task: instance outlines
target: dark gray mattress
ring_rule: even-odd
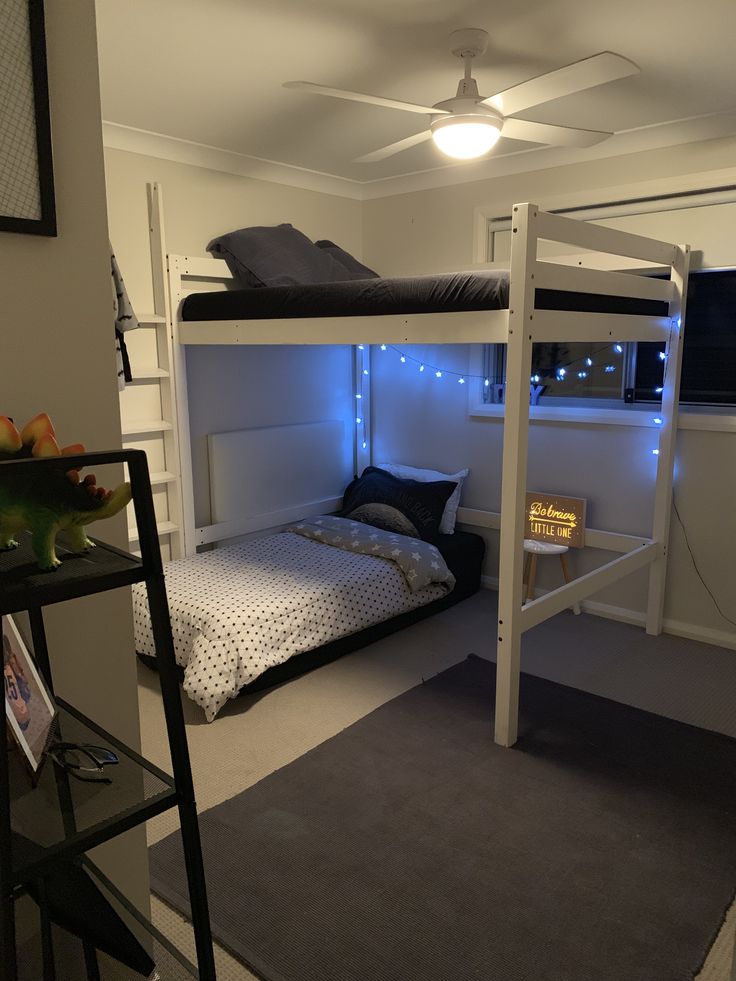
[[[247,320],[322,317],[376,316],[396,314],[433,313],[504,309],[508,307],[509,280],[508,271],[484,270],[404,278],[380,278],[305,285],[266,287],[190,294],[182,305],[181,319],[185,321]],[[548,290],[536,290],[536,308],[658,316],[667,316],[667,305],[661,302]]]
[[[195,320],[280,319],[302,317],[371,316],[377,315],[504,309],[508,304],[508,273],[504,271],[484,271],[475,273],[454,273],[406,278],[380,278],[305,285],[266,287],[191,294],[183,303],[181,320]]]

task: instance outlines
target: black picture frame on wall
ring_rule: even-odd
[[[0,231],[53,236],[57,234],[50,121],[44,9],[43,0],[0,0],[0,87],[4,90],[0,105]]]

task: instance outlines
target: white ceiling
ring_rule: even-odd
[[[228,151],[244,172],[264,160],[287,166],[299,183],[312,173],[332,176],[347,192],[394,187],[396,178],[411,174],[417,183],[448,183],[541,166],[736,133],[736,74],[733,51],[736,34],[735,0],[609,0],[509,0],[506,4],[458,0],[97,0],[103,117],[122,140],[127,127]],[[473,64],[481,95],[490,95],[520,81],[608,49],[637,62],[642,73],[519,114],[543,122],[616,132],[617,136],[589,150],[555,150],[503,139],[481,163],[450,164],[429,142],[375,164],[354,164],[353,158],[417,132],[427,125],[427,117],[282,89],[282,81],[300,79],[428,105],[453,96],[463,67],[448,49],[449,32],[462,27],[481,27],[491,34],[487,52]]]

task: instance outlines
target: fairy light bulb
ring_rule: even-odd
[[[618,343],[614,345],[614,351],[619,354],[623,352],[623,348],[621,344],[619,343]]]
[[[386,351],[387,349],[387,348],[386,344],[381,344],[380,346],[380,350],[382,351]]]
[[[442,377],[442,373],[440,370],[436,370],[435,373],[435,377],[440,378]]]
[[[359,416],[357,417],[356,418],[356,424],[360,424],[362,422],[362,418]]]
[[[658,355],[659,359],[664,362],[665,361],[667,356],[665,352],[664,351],[660,351]]]
[[[653,421],[655,425],[660,425],[663,423],[663,419],[659,417],[654,417]]]
[[[465,384],[465,380],[464,377],[460,377],[458,381],[458,384],[462,385]]]
[[[489,379],[487,377],[484,381],[484,387],[489,387],[490,383]]]
[[[420,372],[424,372],[425,368],[424,364],[420,364],[419,370]]]
[[[592,358],[589,357],[585,359],[585,363],[588,367],[592,367],[593,366],[593,362]]]
[[[406,363],[406,357],[403,355],[401,355],[400,360],[401,363]]]

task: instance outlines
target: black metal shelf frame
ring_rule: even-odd
[[[43,855],[18,866],[13,863],[8,753],[0,752],[0,981],[16,980],[14,901],[30,878],[38,885],[59,860],[83,853],[172,807],[178,807],[185,860],[200,981],[215,981],[216,977],[195,799],[170,626],[169,613],[146,455],[143,450],[116,450],[63,457],[64,471],[123,463],[128,465],[141,553],[140,559],[102,542],[85,556],[74,556],[59,543],[57,549],[62,565],[54,572],[39,572],[27,538],[17,550],[0,553],[0,614],[28,611],[36,663],[53,693],[53,679],[42,613],[44,606],[145,581],[151,613],[162,697],[173,771],[170,777],[69,704],[57,698],[62,713],[75,725],[83,725],[164,787],[142,801],[135,801],[79,830],[75,816],[74,797],[67,775],[55,769],[63,838],[43,847]],[[0,461],[0,482],[10,486],[24,471],[38,478],[45,468],[60,470],[60,458]],[[50,926],[41,908],[44,955],[44,980],[55,978]],[[84,948],[89,977],[97,977],[94,952]],[[160,934],[148,923],[149,932],[160,941]],[[114,781],[104,789],[114,794]]]

